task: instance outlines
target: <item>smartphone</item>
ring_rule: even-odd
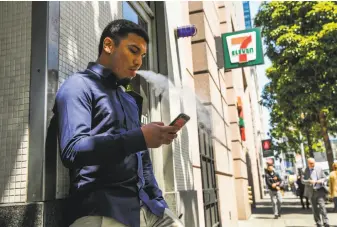
[[[190,119],[191,118],[187,115],[183,113],[179,114],[170,124],[170,126],[173,126],[174,125],[179,127],[180,130]]]

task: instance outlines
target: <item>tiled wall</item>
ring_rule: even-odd
[[[59,82],[60,86],[70,75],[77,71],[85,69],[89,61],[96,61],[98,53],[98,46],[101,33],[105,26],[111,21],[120,17],[121,11],[121,6],[120,2],[114,2],[110,1],[102,2],[80,2],[62,1],[60,4],[60,27],[59,60]],[[61,198],[67,195],[69,186],[68,170],[63,167],[59,157],[58,156],[57,167],[57,198]]]
[[[30,77],[31,34],[31,2],[0,2],[0,107],[0,203],[26,202],[27,174],[28,136],[29,99]]]

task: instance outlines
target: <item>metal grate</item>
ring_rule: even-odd
[[[218,194],[217,196],[218,190],[216,181],[215,170],[215,163],[213,145],[212,139],[211,132],[201,125],[200,124],[198,129],[199,141],[199,147],[201,164],[202,180],[203,194],[203,198],[205,217],[205,227],[210,227],[221,226],[219,213],[218,198]]]

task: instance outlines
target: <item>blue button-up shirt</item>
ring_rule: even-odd
[[[71,184],[70,188],[71,210],[76,218],[89,215],[94,215],[111,217],[128,226],[139,226],[141,200],[155,215],[162,217],[167,205],[163,198],[153,173],[152,165],[144,137],[140,128],[139,111],[141,104],[136,102],[137,99],[126,92],[118,85],[118,81],[111,71],[96,63],[90,63],[85,71],[76,73],[67,79],[57,93],[55,105],[53,110],[58,124],[58,135],[62,162],[69,170]]]

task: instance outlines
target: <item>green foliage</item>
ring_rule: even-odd
[[[330,132],[337,132],[337,108],[333,108],[337,105],[336,91],[337,87],[337,2],[318,2],[289,1],[283,2],[272,1],[262,3],[255,19],[255,26],[262,26],[262,34],[266,47],[266,54],[272,62],[272,66],[266,70],[266,75],[271,81],[264,89],[262,96],[262,104],[271,110],[272,137],[277,139],[288,137],[288,143],[278,143],[274,146],[283,151],[291,149],[299,152],[300,137],[298,132],[306,132],[312,139],[312,149],[316,151],[324,150],[322,145],[318,115],[321,111],[326,113]],[[307,143],[305,150],[309,150]]]

